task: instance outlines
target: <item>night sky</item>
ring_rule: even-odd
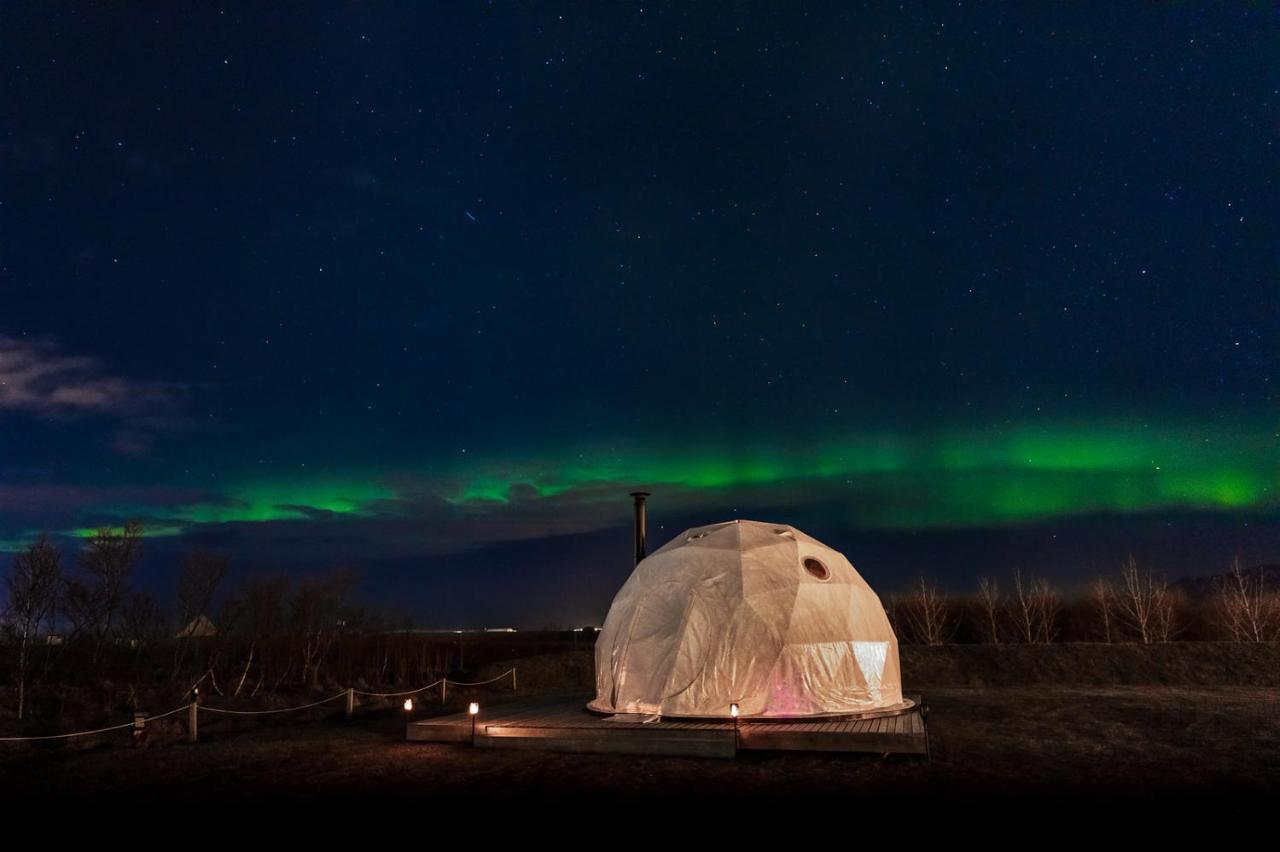
[[[140,516],[149,530],[141,581],[165,593],[180,553],[198,546],[226,550],[239,572],[359,567],[365,595],[436,625],[598,623],[630,566],[630,489],[648,486],[657,543],[688,525],[744,517],[792,523],[844,552],[882,593],[902,588],[921,572],[956,590],[1019,566],[1069,587],[1134,555],[1173,577],[1280,557],[1278,183],[1280,21],[1267,5],[1047,4],[425,4],[286,7],[11,3],[0,13],[0,550],[12,551],[46,529],[70,548],[90,529]]]

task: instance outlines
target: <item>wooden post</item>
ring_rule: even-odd
[[[349,687],[346,692],[346,710],[345,715],[348,720],[353,719],[354,709],[354,689]]]
[[[198,740],[198,701],[192,700],[189,705],[188,720],[188,741],[195,744]]]
[[[442,700],[442,704],[447,704],[447,679],[443,678],[441,680]]]
[[[512,687],[513,693],[517,692],[517,671],[515,667],[513,667],[512,672]]]

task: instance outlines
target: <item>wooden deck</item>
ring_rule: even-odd
[[[474,728],[476,747],[537,749],[554,751],[699,756],[733,758],[738,750],[780,750],[928,754],[928,741],[924,711],[917,696],[916,706],[904,712],[867,718],[835,718],[807,721],[740,722],[736,745],[733,725],[730,721],[664,719],[644,724],[634,717],[603,717],[585,710],[586,696],[568,698],[523,700],[481,709]],[[472,723],[469,714],[461,713],[415,721],[407,724],[407,739],[411,741],[465,743],[472,741]]]

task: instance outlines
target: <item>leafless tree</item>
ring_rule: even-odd
[[[1061,609],[1061,600],[1056,591],[1046,579],[1038,578],[1031,585],[1030,596],[1036,619],[1036,640],[1045,644],[1051,644],[1057,637],[1057,622]]]
[[[1012,613],[1018,639],[1026,644],[1051,643],[1057,638],[1057,621],[1061,608],[1061,599],[1047,580],[1029,575],[1024,577],[1021,569],[1014,569],[1014,593],[1012,601]]]
[[[1260,569],[1254,577],[1242,570],[1238,558],[1233,561],[1232,570],[1220,581],[1216,603],[1216,614],[1225,633],[1235,642],[1271,642],[1280,640],[1280,601],[1275,593],[1267,593],[1264,572]]]
[[[1121,583],[1117,599],[1118,616],[1127,627],[1136,633],[1141,642],[1149,644],[1152,640],[1152,627],[1154,602],[1153,577],[1150,569],[1142,571],[1131,554],[1121,570]]]
[[[319,684],[321,668],[335,637],[345,628],[341,616],[348,596],[354,584],[354,577],[350,572],[338,571],[327,577],[307,580],[298,585],[290,602],[292,628],[300,644],[303,683],[313,687]]]
[[[17,680],[17,719],[22,720],[25,715],[27,682],[32,648],[42,623],[47,623],[55,610],[61,579],[60,554],[44,535],[15,557],[7,581],[8,603],[3,623],[5,632],[18,647]]]
[[[1032,589],[1033,580],[1024,580],[1021,568],[1015,568],[1014,576],[1013,618],[1016,627],[1019,639],[1028,644],[1036,642],[1040,632],[1039,628],[1038,615]]]
[[[990,642],[994,645],[1000,644],[1000,622],[1004,604],[997,581],[985,576],[979,579],[978,587],[979,591],[979,601],[985,617]]]
[[[898,637],[905,638],[905,633],[907,626],[903,617],[904,603],[898,594],[890,594],[885,605],[885,611],[891,628]]]
[[[238,696],[244,688],[252,670],[257,666],[258,676],[250,694],[256,694],[270,674],[274,674],[273,666],[279,662],[281,668],[287,671],[287,661],[278,661],[271,652],[283,632],[285,603],[289,593],[289,581],[282,577],[256,577],[249,580],[240,593],[232,596],[223,607],[220,636],[238,639],[244,658],[233,693]],[[286,675],[280,674],[279,681]]]
[[[101,528],[89,539],[79,557],[81,576],[70,581],[66,589],[66,605],[77,631],[90,637],[94,643],[93,662],[97,663],[102,646],[116,625],[126,595],[128,580],[141,554],[142,524],[130,519],[119,532],[108,528]]]
[[[202,617],[209,617],[213,600],[219,586],[227,574],[228,561],[225,555],[209,551],[197,551],[187,555],[183,560],[178,580],[177,593],[179,620],[179,637],[174,652],[174,678],[178,677],[196,632],[193,628]]]
[[[1091,582],[1088,588],[1089,601],[1096,610],[1101,624],[1103,641],[1108,644],[1112,644],[1112,612],[1115,594],[1111,583],[1104,578],[1098,577]]]
[[[1173,597],[1166,582],[1156,578],[1150,567],[1141,569],[1131,554],[1121,570],[1121,583],[1115,598],[1117,618],[1126,627],[1144,644],[1165,640],[1160,637],[1171,635],[1174,628]]]
[[[1182,629],[1181,611],[1183,602],[1181,594],[1162,578],[1156,581],[1154,588],[1152,629],[1154,642],[1171,642]]]
[[[164,638],[165,630],[165,613],[149,592],[139,592],[132,595],[122,609],[121,622],[128,644],[135,652],[135,658],[140,658],[146,648]]]
[[[901,615],[916,640],[924,644],[933,645],[942,645],[952,632],[951,616],[947,600],[934,584],[928,582],[921,576],[917,587],[904,602]]]

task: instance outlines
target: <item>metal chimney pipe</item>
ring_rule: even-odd
[[[630,493],[634,502],[634,531],[635,565],[644,559],[646,554],[647,518],[646,497],[651,496],[649,492],[638,491]]]

